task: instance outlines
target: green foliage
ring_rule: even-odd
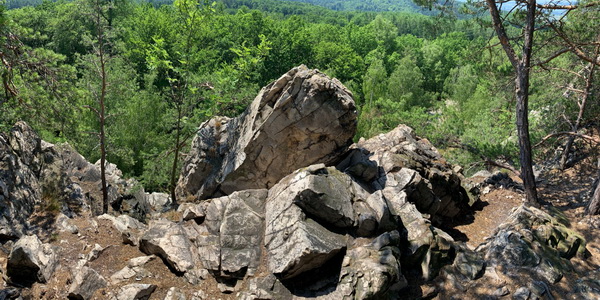
[[[109,86],[107,97],[108,160],[116,164],[127,176],[135,176],[151,191],[167,191],[174,156],[177,132],[183,140],[180,147],[185,151],[199,124],[214,115],[236,116],[243,111],[262,87],[301,63],[338,78],[353,92],[360,113],[357,138],[368,137],[390,130],[402,123],[412,126],[419,135],[425,136],[457,162],[468,164],[480,160],[481,156],[511,160],[517,152],[513,129],[512,94],[512,66],[498,48],[489,47],[495,40],[488,41],[491,31],[468,20],[441,19],[407,12],[364,12],[347,10],[400,11],[413,10],[413,3],[386,1],[316,1],[235,0],[218,2],[189,0],[141,2],[119,0],[111,1],[110,12],[104,21],[110,24],[110,45],[106,47],[112,58],[107,65]],[[21,56],[15,58],[12,73],[3,65],[2,75],[12,80],[19,97],[4,98],[0,104],[0,130],[5,130],[18,120],[26,120],[50,142],[67,141],[91,161],[97,160],[98,139],[89,133],[98,131],[97,119],[83,106],[93,104],[98,88],[97,65],[91,54],[98,48],[91,38],[98,31],[83,0],[44,2],[36,6],[0,11],[0,40],[3,54],[11,42],[8,33],[18,37]],[[571,84],[573,78],[556,73],[533,75],[531,99],[533,136],[539,138],[554,128],[564,128],[560,114],[572,115],[577,109],[577,104],[560,89],[549,86],[547,82],[556,82],[558,86]],[[594,22],[577,21],[568,29],[580,33],[581,40],[589,37]],[[567,56],[556,61],[556,67],[577,69],[576,58]],[[590,119],[597,118],[600,105],[591,105]],[[335,11],[301,2],[308,2],[339,10]]]

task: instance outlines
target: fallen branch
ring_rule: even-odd
[[[559,132],[550,134],[540,140],[534,147],[537,147],[543,144],[548,140],[551,138],[561,136],[572,136],[577,137],[588,140],[597,144],[600,144],[600,138],[568,131],[564,131],[566,132]]]
[[[462,149],[474,154],[480,157],[482,161],[481,162],[487,165],[502,168],[510,171],[520,178],[521,172],[513,167],[513,166],[507,163],[499,162],[492,159],[480,153],[480,151],[472,146],[460,143],[456,143],[451,145],[448,145],[448,147]]]

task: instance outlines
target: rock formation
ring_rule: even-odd
[[[351,142],[355,132],[357,114],[352,95],[337,79],[331,79],[318,71],[301,66],[293,69],[274,82],[263,88],[244,114],[234,119],[216,117],[202,124],[193,142],[191,153],[185,162],[177,188],[178,198],[183,199],[192,196],[203,199],[230,194],[239,190],[269,188],[276,184],[280,179],[299,168],[318,163],[333,163]]]
[[[8,258],[7,269],[7,274],[12,282],[24,285],[30,285],[34,282],[46,283],[52,275],[57,265],[57,260],[54,252],[49,244],[43,244],[38,237],[33,236],[24,236],[16,242],[12,249]]]
[[[113,213],[91,218],[75,225],[69,218],[90,210],[98,194],[98,166],[88,162],[68,146],[44,143],[25,123],[19,123],[10,135],[0,135],[0,204],[2,208],[0,238],[17,240],[1,245],[12,249],[7,265],[7,276],[18,283],[22,273],[39,282],[48,282],[55,267],[52,249],[35,237],[23,236],[30,230],[27,219],[35,206],[51,194],[60,204],[62,214],[55,220],[66,247],[96,235],[111,239],[109,244],[84,244],[77,258],[63,258],[58,269],[69,274],[69,279],[61,282],[63,291],[56,291],[57,298],[90,299],[100,294],[107,299],[147,299],[158,294],[165,299],[200,299],[219,298],[215,293],[229,299],[397,299],[415,287],[416,282],[425,282],[429,289],[423,290],[421,296],[447,298],[457,295],[480,299],[482,286],[494,290],[486,295],[493,299],[504,296],[542,298],[575,270],[571,260],[586,256],[585,240],[549,214],[534,208],[521,207],[484,243],[474,250],[455,240],[441,228],[447,228],[449,220],[471,213],[475,197],[466,191],[460,169],[448,163],[428,141],[415,135],[411,128],[401,125],[388,133],[350,144],[356,128],[356,113],[351,93],[338,81],[300,65],[263,89],[244,114],[234,119],[216,117],[201,125],[184,165],[177,189],[182,202],[177,211],[170,211],[170,198],[161,194],[147,194],[135,188],[136,182],[122,179],[120,172],[114,165],[108,165]],[[600,291],[595,272],[572,284],[577,297],[597,300]],[[161,266],[170,276],[168,287],[157,283],[156,271]],[[18,295],[19,291],[0,290],[0,295]],[[97,261],[111,262],[118,265],[107,267]]]

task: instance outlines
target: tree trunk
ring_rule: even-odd
[[[174,152],[174,157],[171,171],[170,186],[170,191],[172,204],[173,208],[177,206],[177,202],[175,190],[176,188],[176,178],[178,162],[179,154],[181,146],[180,147],[181,131],[182,107],[181,103],[177,106],[178,114],[177,121],[176,136],[176,140]]]
[[[106,85],[106,80],[105,65],[103,60],[101,56],[102,90],[100,98],[100,138],[101,164],[102,204],[102,211],[105,215],[108,211],[108,195],[106,177],[106,151],[105,116],[105,107]]]
[[[102,211],[105,215],[108,211],[108,194],[106,178],[106,144],[105,123],[106,119],[105,110],[105,104],[107,88],[106,59],[104,49],[105,43],[104,36],[104,32],[102,28],[100,19],[101,15],[99,10],[96,16],[97,17],[98,33],[98,56],[100,61],[101,91],[99,102],[100,139],[101,163],[101,167],[102,201]],[[97,2],[97,9],[100,10],[100,4]]]
[[[516,96],[517,100],[516,109],[516,122],[520,153],[521,175],[523,182],[526,198],[528,204],[536,206],[538,205],[535,177],[533,173],[532,162],[532,154],[529,131],[528,112],[529,69],[529,66],[520,65],[517,71],[516,86]]]
[[[517,130],[520,152],[521,175],[528,204],[536,206],[539,205],[537,195],[535,179],[532,166],[532,151],[529,133],[528,111],[530,67],[535,26],[536,0],[529,0],[527,4],[527,14],[525,26],[523,30],[523,40],[522,56],[517,64],[516,73],[516,96],[517,100],[516,109],[516,116]]]
[[[594,190],[593,195],[589,202],[585,213],[588,215],[595,215],[600,214],[600,171],[599,173],[594,186]]]
[[[527,0],[526,18],[525,25],[523,29],[523,47],[520,55],[516,54],[515,50],[511,44],[508,36],[499,10],[494,0],[486,0],[492,20],[495,31],[505,52],[515,71],[516,117],[516,122],[520,153],[521,175],[525,191],[527,203],[535,206],[539,205],[538,203],[536,187],[532,166],[532,153],[529,133],[528,110],[529,80],[533,40],[535,25],[536,0]]]

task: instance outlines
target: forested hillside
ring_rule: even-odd
[[[264,10],[268,10],[272,9],[288,11],[289,12],[291,8],[300,14],[302,9],[306,9],[309,7],[300,3],[306,3],[319,6],[330,9],[340,11],[344,10],[353,11],[371,11],[375,12],[386,11],[395,11],[416,12],[427,13],[428,10],[423,9],[410,0],[395,1],[385,0],[376,0],[360,1],[356,0],[350,1],[328,0],[223,0],[222,2],[228,7],[238,7],[243,5],[252,8]],[[7,0],[5,5],[9,8],[20,8],[26,6],[35,6],[44,2],[44,0]],[[145,1],[134,1],[137,2],[148,2],[157,5],[163,5],[172,4],[174,0],[149,0]]]
[[[348,1],[338,0],[288,0],[291,1],[308,3],[339,11],[347,10],[362,11],[374,11],[378,12],[383,11],[407,11],[418,12],[416,11],[424,12],[425,10],[414,3],[413,1],[409,0],[394,1],[390,0],[352,0]]]
[[[140,179],[148,190],[165,191],[170,184],[170,176],[180,165],[173,157],[182,155],[200,123],[215,115],[233,116],[242,112],[261,87],[298,65],[304,64],[338,78],[353,92],[360,113],[358,138],[373,136],[405,123],[430,140],[453,160],[469,167],[492,162],[516,167],[518,152],[514,116],[513,68],[500,47],[485,19],[453,20],[403,12],[366,12],[336,11],[310,5],[266,0],[240,1],[208,1],[178,0],[172,5],[155,5],[133,1],[76,0],[52,2],[4,11],[1,27],[4,87],[6,91],[0,102],[0,130],[7,130],[18,120],[26,120],[50,142],[68,142],[92,162],[100,157],[99,134],[105,128],[107,159],[129,175]],[[532,72],[530,101],[532,137],[534,144],[549,133],[571,130],[579,111],[578,103],[592,69],[576,55],[566,53]],[[400,10],[409,2],[373,1],[313,1],[335,9]],[[563,25],[582,41],[598,30],[597,11],[595,17],[585,13]],[[582,128],[597,120],[600,107],[595,87],[577,127]],[[561,47],[549,41],[537,53],[552,55]],[[102,129],[98,118],[101,107],[105,109]],[[548,32],[536,33],[536,39],[543,40]],[[590,85],[597,86],[597,80],[590,76]],[[520,29],[509,28],[511,35]]]

